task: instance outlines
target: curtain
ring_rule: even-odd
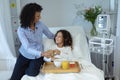
[[[0,0],[0,71],[7,70],[13,70],[14,65],[16,61],[16,58],[12,55],[15,54],[14,42],[13,39],[11,26],[11,22],[10,18],[11,20],[10,11],[9,4],[9,0]]]
[[[9,55],[13,56],[14,53],[15,55],[15,51],[13,38],[11,26],[11,20],[10,13],[9,0],[0,0],[0,60],[2,56],[2,59],[4,55],[4,58],[9,57],[11,56]]]
[[[116,37],[115,51],[114,58],[114,74],[116,78],[116,80],[119,80],[120,78],[120,0],[118,0],[118,6],[117,19],[117,24]]]

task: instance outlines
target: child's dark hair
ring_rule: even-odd
[[[71,46],[71,50],[72,49],[74,48],[72,47],[73,43],[71,35],[69,31],[65,30],[61,30],[57,31],[56,35],[55,33],[54,41],[56,44],[55,38],[59,32],[61,32],[63,37],[63,46]]]
[[[30,4],[26,4],[23,8],[20,15],[20,19],[21,27],[26,28],[29,26],[30,26],[31,22],[33,22],[35,17],[35,13],[37,12],[41,12],[42,11],[42,7],[39,5],[35,3],[28,3]]]

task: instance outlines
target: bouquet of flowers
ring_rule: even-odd
[[[90,8],[85,10],[83,15],[85,19],[86,20],[90,22],[91,22],[92,26],[93,26],[90,33],[91,33],[92,36],[97,35],[95,24],[95,21],[98,15],[102,12],[102,8],[100,6],[96,6],[92,8]]]

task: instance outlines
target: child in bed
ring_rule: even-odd
[[[73,45],[71,34],[66,30],[61,30],[57,31],[56,35],[55,33],[54,41],[56,45],[52,46],[51,47],[48,51],[44,52],[47,53],[51,54],[51,57],[50,58],[44,57],[44,60],[50,62],[50,61],[54,61],[54,59],[58,58],[67,59],[71,57],[72,57],[72,43]]]

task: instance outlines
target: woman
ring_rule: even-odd
[[[51,47],[51,49],[43,53],[47,53],[51,54],[51,58],[44,57],[44,60],[49,62],[50,61],[54,61],[55,57],[56,58],[68,59],[73,57],[72,52],[72,43],[73,45],[71,34],[66,30],[61,30],[57,31],[57,33],[55,35],[54,41],[56,45]]]
[[[17,31],[19,39],[21,43],[21,46],[19,50],[20,53],[14,68],[14,70],[10,80],[20,80],[23,75],[25,74],[29,76],[34,76],[38,75],[38,74],[40,70],[41,65],[44,63],[43,58],[43,56],[49,57],[50,55],[46,53],[43,53],[43,50],[42,37],[44,33],[48,38],[52,39],[54,38],[54,34],[52,34],[46,26],[40,21],[42,8],[41,6],[35,3],[30,3],[26,5],[25,5],[22,10],[20,16],[20,21],[21,25],[18,29]]]

